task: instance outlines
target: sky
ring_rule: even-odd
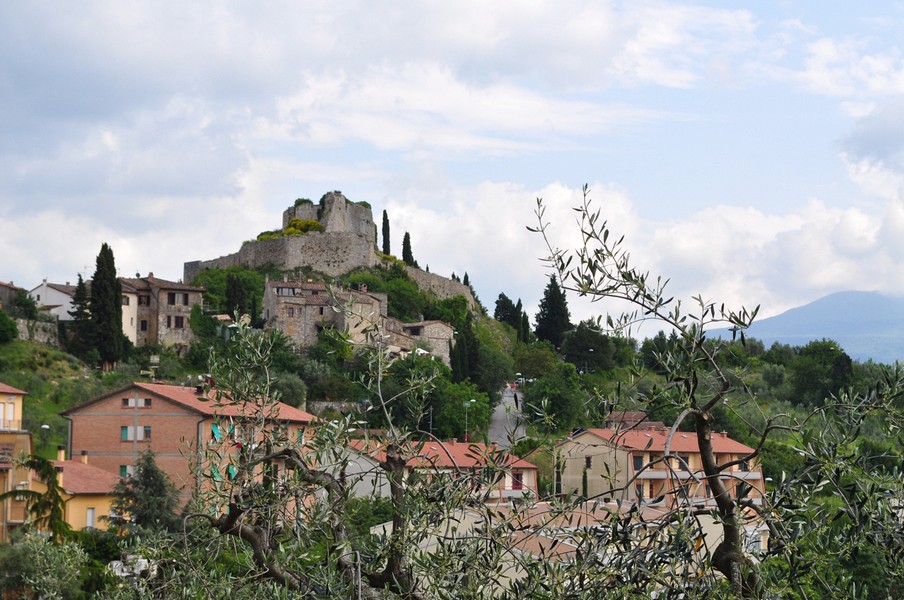
[[[549,277],[544,240],[535,233],[537,198],[543,198],[552,242],[563,250],[581,246],[575,217],[583,186],[640,271],[668,278],[670,294],[686,301],[695,296],[731,306],[759,306],[763,318],[840,290],[904,293],[904,4],[896,2],[797,1],[719,2],[626,1],[362,2],[51,1],[0,2],[0,280],[26,288],[90,278],[101,243],[111,244],[121,276],[148,275],[179,281],[186,261],[210,259],[237,251],[243,241],[281,225],[281,213],[298,198],[318,199],[328,191],[341,190],[351,201],[371,203],[378,226],[386,209],[394,255],[408,231],[415,260],[435,274],[466,274],[491,315],[500,292],[522,302],[533,319]],[[618,308],[568,297],[574,322]]]

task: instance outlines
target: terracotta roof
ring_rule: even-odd
[[[53,463],[56,468],[62,467],[62,479],[63,487],[67,493],[76,494],[111,494],[114,487],[121,480],[118,476],[94,466],[74,460],[59,461],[54,459]]]
[[[465,469],[481,467],[493,463],[509,468],[528,469],[536,469],[536,466],[492,444],[458,442],[454,440],[445,442],[428,441],[424,442],[411,442],[402,451],[415,456],[407,461],[407,466],[413,468],[456,468]],[[353,449],[373,457],[380,461],[385,460],[385,442],[374,440],[351,439],[348,443]]]
[[[2,281],[0,281],[0,286],[5,287],[11,288],[11,289],[15,290],[22,289],[17,286],[11,283],[7,283]]]
[[[27,395],[28,392],[23,391],[8,385],[0,381],[0,393],[5,394],[10,394]]]
[[[669,435],[669,429],[641,429],[627,430],[605,429],[587,429],[586,431],[576,434],[574,438],[584,434],[589,433],[620,447],[632,450],[663,452]],[[744,454],[751,453],[753,449],[730,438],[723,433],[714,433],[711,439],[713,448],[716,453],[727,453]],[[671,440],[670,451],[674,453],[681,452],[698,453],[699,449],[696,434],[692,432],[676,431]]]
[[[148,392],[181,405],[198,413],[209,416],[242,416],[242,410],[240,406],[232,404],[226,404],[218,405],[215,400],[215,390],[211,390],[199,395],[194,387],[138,382],[63,411],[59,414],[70,414],[85,406],[109,397],[122,395],[125,391],[135,388]],[[318,420],[316,416],[281,402],[276,405],[278,409],[277,418],[282,421],[297,423],[310,423]]]

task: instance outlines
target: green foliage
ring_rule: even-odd
[[[390,226],[387,211],[383,209],[382,218],[382,250],[383,254],[388,256],[391,255],[390,236]]]
[[[128,520],[121,524],[127,527],[138,527],[146,529],[154,529],[175,530],[180,524],[177,512],[179,502],[176,488],[170,479],[157,465],[152,452],[149,450],[142,453],[134,466],[133,476],[119,480],[113,491],[114,499],[112,506],[119,514],[128,515]]]
[[[120,282],[118,278],[112,249],[104,242],[97,257],[95,271],[92,279],[89,304],[91,319],[91,332],[90,336],[92,344],[98,351],[104,368],[110,368],[123,357],[126,351],[126,339],[122,330],[122,294]]]
[[[278,392],[282,401],[291,406],[298,408],[305,408],[307,397],[307,386],[304,381],[298,374],[291,372],[274,372],[273,389]]]
[[[65,346],[70,353],[82,358],[86,358],[88,353],[91,349],[91,341],[92,337],[90,305],[87,286],[79,273],[72,301],[73,309],[67,312],[72,320],[63,329],[65,333]]]
[[[604,334],[588,319],[578,324],[576,328],[565,334],[561,349],[564,359],[577,366],[581,373],[588,372],[595,369],[610,370],[616,366],[615,343],[609,336]]]
[[[253,307],[255,313],[259,312],[259,307],[263,306],[264,284],[267,276],[277,276],[279,272],[268,268],[257,270],[248,269],[237,264],[224,269],[218,268],[203,269],[192,281],[192,285],[205,287],[204,297],[206,304],[216,313],[233,315],[235,308],[235,294],[242,294],[249,310]],[[234,290],[230,293],[226,290],[230,287]]]
[[[548,432],[555,431],[569,431],[579,425],[584,425],[584,404],[587,396],[581,385],[580,378],[573,364],[559,361],[552,370],[530,384],[525,391],[525,401],[532,420],[538,423],[541,428]]]
[[[299,206],[303,204],[309,205],[313,205],[314,203],[310,199],[304,198],[297,198],[295,201],[293,206],[297,208]]]
[[[819,406],[834,394],[850,386],[853,380],[853,367],[851,358],[832,340],[811,341],[799,350],[795,358],[789,366],[790,401],[807,406]]]
[[[283,233],[288,236],[299,235],[304,235],[311,232],[322,232],[324,228],[323,224],[317,220],[307,219],[291,218]]]
[[[0,308],[0,344],[5,344],[15,340],[18,336],[18,329],[15,321],[6,314],[7,313]]]
[[[514,358],[514,367],[517,373],[521,373],[523,377],[532,379],[544,376],[552,371],[558,361],[555,350],[549,342],[544,341],[528,345],[520,345],[515,349]]]
[[[88,557],[78,544],[71,542],[55,543],[36,533],[30,533],[10,544],[0,545],[0,591],[8,597],[23,598],[38,598],[52,600],[68,600],[82,597],[81,584],[84,568],[88,562]]]
[[[538,339],[548,341],[556,348],[560,347],[564,339],[565,333],[572,328],[565,292],[561,289],[555,275],[551,275],[539,305],[539,310],[536,316],[536,325],[535,332]]]
[[[65,518],[65,492],[58,482],[57,475],[54,465],[51,461],[40,456],[32,454],[16,461],[20,465],[33,471],[38,479],[47,487],[43,493],[32,490],[14,490],[0,494],[0,500],[11,498],[24,498],[27,512],[30,515],[27,528],[49,533],[51,541],[60,542],[66,539],[72,531]]]
[[[515,305],[508,296],[500,292],[495,304],[494,319],[500,322],[510,325],[513,329],[517,330],[520,325],[520,320],[521,316],[520,311],[516,311]]]
[[[406,265],[414,267],[418,267],[418,263],[414,260],[411,247],[410,234],[406,231],[403,237],[402,256],[402,260]]]
[[[36,301],[32,298],[26,290],[20,288],[16,290],[13,300],[13,313],[20,318],[30,320],[34,320],[38,319],[38,309]]]

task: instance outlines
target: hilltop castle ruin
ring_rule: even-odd
[[[243,244],[238,252],[210,260],[185,262],[183,281],[190,282],[205,268],[224,268],[235,265],[251,268],[270,266],[287,273],[306,267],[332,278],[338,278],[355,269],[379,266],[381,262],[376,253],[376,227],[373,220],[371,207],[365,203],[355,203],[348,200],[340,191],[326,193],[318,204],[308,201],[299,201],[284,211],[282,217],[282,228],[286,228],[293,218],[316,221],[323,225],[323,230],[302,235],[250,241]],[[469,287],[450,279],[411,267],[406,267],[409,276],[422,290],[431,292],[441,299],[462,294],[473,308],[476,304]]]

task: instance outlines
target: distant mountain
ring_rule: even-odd
[[[870,359],[876,362],[888,364],[904,360],[904,297],[890,296],[875,292],[848,291],[831,294],[804,306],[798,307],[776,316],[755,321],[745,335],[763,341],[767,348],[775,341],[795,346],[803,346],[812,340],[830,339],[836,341],[853,359],[864,362]],[[727,337],[731,334],[725,329],[709,331],[709,337]]]

